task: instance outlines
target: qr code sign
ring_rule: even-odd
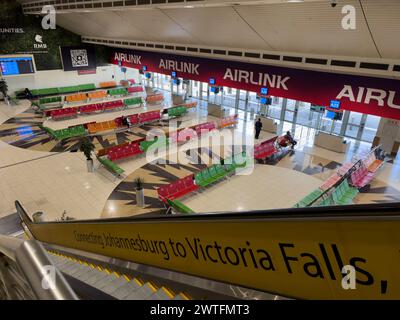
[[[70,50],[72,61],[72,67],[84,67],[89,65],[88,62],[88,58],[87,51],[84,49],[81,49],[77,50]]]

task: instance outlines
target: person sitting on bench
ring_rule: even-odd
[[[297,140],[296,142],[289,131],[288,130],[285,136],[284,136],[287,141],[289,141],[289,142],[291,145],[292,150],[297,143]]]
[[[25,88],[24,92],[25,98],[29,99],[29,100],[33,99],[33,95],[32,94],[28,88]]]

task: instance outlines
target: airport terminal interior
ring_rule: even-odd
[[[400,0],[237,0],[113,0],[3,0],[0,9],[0,299],[18,300],[35,299],[204,300],[368,299],[399,299],[400,133]]]

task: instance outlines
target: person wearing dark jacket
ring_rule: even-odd
[[[291,131],[287,131],[286,135],[283,137],[287,138],[285,139],[288,140],[292,147],[293,150],[294,147],[297,143],[297,141],[295,141],[290,132]]]
[[[260,118],[256,121],[255,126],[255,133],[256,131],[255,138],[258,139],[259,137],[259,135],[262,127],[262,123]]]

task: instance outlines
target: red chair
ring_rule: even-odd
[[[129,116],[128,119],[132,126],[133,125],[138,124],[139,121],[138,114],[136,114]]]
[[[119,117],[114,120],[117,127],[124,127],[126,126],[123,121],[123,118],[121,117]]]
[[[134,87],[130,87],[126,90],[128,90],[128,93],[130,93],[143,92],[143,87],[141,86],[136,86]]]

